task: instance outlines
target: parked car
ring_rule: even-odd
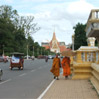
[[[48,59],[52,59],[53,58],[52,55],[48,55]]]
[[[46,56],[42,55],[38,56],[38,59],[45,59]]]
[[[53,59],[57,56],[54,55],[52,55],[52,59]]]

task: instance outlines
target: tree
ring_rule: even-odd
[[[16,21],[16,27],[19,28],[24,29],[24,31],[26,38],[27,38],[32,35],[32,34],[37,32],[40,28],[41,27],[37,27],[37,23],[32,22],[34,21],[34,16],[21,16],[20,18],[20,15]]]
[[[1,7],[0,5],[0,54],[4,53],[3,52],[3,48],[5,50],[7,54],[5,55],[9,55],[12,52],[16,51],[25,53],[26,54],[27,47],[26,47],[28,44],[29,48],[29,54],[32,55],[33,50],[33,46],[35,46],[34,40],[32,38],[32,34],[36,32],[41,28],[37,27],[37,23],[34,23],[34,17],[32,16],[22,16],[20,17],[17,12],[17,10],[13,10],[11,6],[6,5],[2,5]],[[38,45],[39,48],[39,44],[35,44]]]
[[[11,6],[3,5],[5,6],[0,6],[0,54],[2,54],[2,50],[4,49],[5,51],[9,52],[13,51],[13,45],[15,45],[11,42],[14,42],[14,36],[15,28],[13,22],[13,21],[16,17],[18,15],[16,10],[13,10]]]
[[[26,46],[30,47],[28,48],[29,54],[29,55],[33,55],[33,46],[35,45],[34,42],[34,41],[31,36],[32,36],[32,34],[37,32],[40,28],[41,27],[37,27],[37,23],[32,22],[34,21],[34,17],[32,16],[22,16],[20,17],[19,15],[18,20],[17,18],[14,22],[16,29],[19,29],[24,31],[24,33],[26,40],[26,44],[25,42]],[[26,49],[25,48],[25,50],[26,50]],[[26,52],[25,51],[25,53],[26,53]],[[37,56],[37,55],[36,54],[36,56]]]
[[[15,20],[13,19],[17,18],[18,15],[17,10],[13,10],[11,6],[6,5],[2,5],[1,7],[0,5],[0,18],[3,18],[7,20]]]
[[[86,24],[78,23],[78,25],[77,23],[75,27],[73,27],[75,33],[74,44],[74,48],[76,51],[79,47],[80,49],[80,46],[87,46],[87,39],[85,30]]]

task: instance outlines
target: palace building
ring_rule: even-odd
[[[67,49],[65,43],[66,42],[59,42],[56,37],[55,32],[53,34],[52,40],[49,42],[42,42],[41,46],[42,44],[42,47],[45,47],[47,49],[51,49],[49,50],[56,53],[60,53],[67,50],[71,50],[69,49]]]

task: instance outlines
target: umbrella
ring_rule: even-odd
[[[76,54],[77,53],[71,50],[69,51],[64,51],[61,53],[63,57],[64,56],[75,56]]]

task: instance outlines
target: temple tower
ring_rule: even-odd
[[[59,43],[56,38],[55,32],[53,32],[53,36],[51,42],[50,43],[50,47],[51,51],[56,53],[60,53]]]

